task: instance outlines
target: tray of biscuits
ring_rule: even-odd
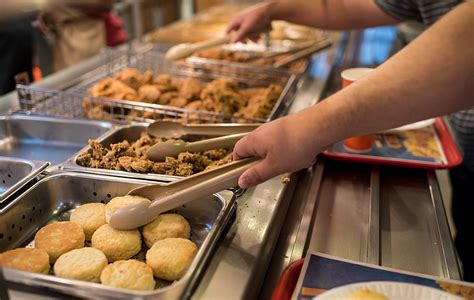
[[[46,176],[9,204],[4,211],[0,225],[0,264],[5,281],[40,289],[50,289],[66,295],[91,298],[138,299],[176,298],[189,297],[197,278],[203,271],[214,245],[235,211],[235,198],[232,192],[226,191],[192,202],[160,215],[155,220],[139,229],[124,231],[114,229],[108,223],[111,214],[121,207],[149,200],[138,196],[125,196],[129,190],[139,186],[154,183],[150,181],[101,175],[69,172],[56,172]]]

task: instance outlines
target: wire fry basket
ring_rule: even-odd
[[[290,74],[279,72],[271,72],[253,71],[248,69],[242,70],[237,67],[217,69],[204,66],[194,66],[183,63],[176,63],[165,59],[163,54],[152,51],[131,54],[125,51],[109,50],[110,54],[103,65],[81,76],[82,80],[77,84],[63,91],[32,86],[17,85],[21,113],[57,116],[69,118],[81,118],[107,120],[149,122],[160,120],[174,120],[186,123],[250,123],[270,121],[282,114],[292,101],[296,88],[296,77]],[[193,77],[204,83],[223,77],[227,77],[236,81],[240,88],[260,87],[278,84],[282,86],[283,90],[269,115],[266,119],[246,117],[199,110],[190,110],[184,108],[141,102],[89,96],[88,89],[103,78],[112,77],[126,67],[135,68],[142,72],[152,70],[155,76],[159,74],[169,74],[172,78],[183,79],[189,77]]]

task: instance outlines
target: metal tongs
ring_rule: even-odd
[[[239,177],[248,169],[259,162],[259,158],[250,158],[238,161],[235,161],[212,170],[202,172],[169,184],[144,186],[132,190],[127,194],[141,196],[154,201],[150,204],[146,203],[142,203],[118,209],[110,218],[109,223],[113,228],[120,230],[131,230],[144,225],[154,220],[160,213],[165,212],[189,202],[195,200],[205,197],[226,189],[237,186]]]

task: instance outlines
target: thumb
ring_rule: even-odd
[[[241,188],[247,188],[252,187],[269,179],[279,174],[270,162],[268,158],[266,158],[259,163],[245,171],[240,177],[238,183]]]

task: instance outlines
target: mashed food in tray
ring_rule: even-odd
[[[403,144],[414,156],[421,157],[429,157],[437,159],[442,159],[442,155],[437,141],[431,127],[423,129],[416,130],[406,131],[400,134],[406,138]]]
[[[115,230],[107,224],[103,225],[93,233],[92,243],[84,243],[84,234],[80,226],[72,222],[57,222],[42,227],[36,234],[34,248],[19,248],[0,253],[0,267],[18,269],[23,271],[47,274],[69,279],[101,283],[109,286],[134,290],[152,290],[156,287],[167,285],[161,280],[170,281],[179,280],[187,271],[198,251],[198,247],[190,238],[190,226],[188,222],[183,216],[174,213],[161,215],[144,228],[127,231]],[[78,207],[76,211],[84,207],[89,211],[94,208],[87,203]],[[100,207],[96,207],[97,211],[105,217],[106,212]],[[76,242],[76,234],[80,236],[80,243]],[[43,239],[47,240],[48,247],[44,247]],[[143,239],[141,234],[148,236]],[[47,248],[48,252],[41,248]]]
[[[125,140],[119,143],[111,144],[109,149],[94,140],[89,140],[90,149],[79,155],[76,161],[80,166],[124,171],[140,173],[150,173],[181,176],[188,176],[232,161],[232,152],[225,149],[218,149],[195,153],[185,152],[180,153],[177,157],[167,157],[164,162],[155,162],[147,159],[146,154],[147,150],[155,144],[166,140],[162,138],[153,138],[144,131],[139,139],[131,143]]]
[[[103,79],[93,85],[88,91],[91,96],[172,106],[186,109],[212,112],[250,118],[264,118],[268,116],[283,90],[280,85],[274,84],[264,87],[258,87],[246,88],[239,86],[239,83],[229,78],[220,78],[206,84],[193,77],[182,79],[174,78],[167,74],[161,74],[154,78],[153,73],[149,70],[142,74],[137,69],[127,68],[112,77]],[[110,119],[110,108],[94,102],[87,98],[83,101],[83,108],[88,118],[101,119]],[[124,110],[118,113],[130,116],[153,118],[153,112]],[[144,114],[139,116],[136,114]]]

